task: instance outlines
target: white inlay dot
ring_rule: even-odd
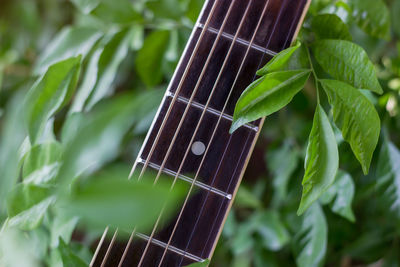
[[[192,153],[198,156],[203,154],[205,150],[205,146],[204,143],[200,142],[201,141],[197,141],[193,143],[191,149]]]

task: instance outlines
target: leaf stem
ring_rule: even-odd
[[[312,61],[310,52],[308,46],[305,45],[307,53],[307,54],[309,61],[312,73],[314,78],[316,91],[317,97],[317,101],[318,105],[320,103],[319,88],[319,79],[315,71],[314,66]]]

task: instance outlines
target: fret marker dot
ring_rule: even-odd
[[[191,149],[192,153],[198,156],[203,154],[205,150],[205,146],[204,143],[200,142],[201,141],[197,141],[193,143]]]

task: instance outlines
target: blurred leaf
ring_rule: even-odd
[[[139,76],[147,86],[151,87],[160,83],[163,77],[162,69],[162,65],[163,59],[168,47],[168,41],[171,34],[167,31],[154,31],[148,35],[145,40],[142,49],[139,49],[135,64]]]
[[[321,106],[318,104],[315,113],[313,125],[309,138],[309,140],[305,162],[305,174],[302,182],[303,190],[300,206],[297,212],[298,216],[302,214],[333,184],[338,168],[338,160],[339,162],[338,150],[334,134],[328,118]]]
[[[294,149],[289,142],[285,142],[282,147],[278,150],[267,154],[268,158],[268,166],[273,175],[273,186],[274,188],[272,204],[275,205],[285,200],[287,196],[287,191],[288,185],[290,178],[298,165],[299,159],[298,155]]]
[[[174,19],[179,20],[181,19],[184,13],[184,7],[179,1],[171,0],[159,0],[153,1],[155,0],[151,1],[147,1],[146,5],[153,13],[156,18],[170,18]]]
[[[316,59],[325,71],[335,78],[342,81],[349,83],[355,87],[361,89],[368,89],[379,94],[383,92],[376,75],[376,72],[374,66],[369,59],[365,51],[359,46],[349,41],[337,40],[320,40],[315,43],[313,51]]]
[[[22,93],[19,93],[10,99],[6,109],[4,113],[1,117],[0,148],[1,146],[0,153],[0,214],[3,214],[5,206],[5,201],[7,194],[17,182],[19,175],[19,158],[18,151],[26,135],[24,124],[20,122],[23,121],[23,114],[21,111],[21,104],[23,97]]]
[[[273,251],[278,251],[289,242],[290,236],[284,225],[280,219],[279,214],[275,211],[266,211],[257,214],[255,219],[258,223],[257,231],[262,238],[262,242],[265,247],[266,248]]]
[[[377,176],[376,186],[381,194],[381,199],[380,199],[383,203],[382,207],[383,207],[388,211],[394,214],[398,218],[400,218],[400,152],[395,145],[385,138],[380,152],[379,157],[376,176]]]
[[[16,226],[23,230],[31,230],[39,226],[48,208],[55,200],[53,196],[51,196],[51,192],[50,188],[29,184],[19,184],[11,191],[8,197],[7,202],[7,206],[8,214],[10,218],[7,223],[7,226],[10,227]]]
[[[197,19],[202,7],[204,3],[203,0],[189,0],[189,3],[187,8],[186,15],[192,22],[196,22]]]
[[[170,191],[170,183],[163,179],[158,182],[156,187],[153,184],[154,177],[148,174],[138,183],[135,179],[127,180],[128,173],[118,168],[107,172],[98,177],[92,177],[87,179],[87,181],[79,183],[73,187],[72,194],[65,199],[59,204],[61,209],[74,216],[79,216],[89,227],[105,227],[108,225],[112,227],[128,230],[136,226],[141,229],[146,229],[152,226],[160,213],[161,209],[165,206],[164,213],[169,215],[172,212],[179,206],[178,204],[186,191],[179,185],[175,185],[173,191]]]
[[[244,124],[255,120],[261,117],[269,115],[279,110],[288,104],[292,99],[304,86],[309,77],[311,71],[307,70],[297,70],[295,71],[285,71],[270,73],[254,82],[243,92],[236,105],[234,115],[234,119],[230,131],[231,133]]]
[[[89,111],[100,99],[110,95],[113,91],[113,86],[112,84],[118,72],[118,68],[127,55],[129,47],[130,40],[132,37],[132,32],[121,31],[123,32],[116,33],[113,37],[104,47],[98,60],[97,65],[93,69],[89,69],[85,79],[91,79],[86,83],[84,83],[78,92],[76,99],[79,108],[74,108],[73,111],[81,111],[82,104],[86,101],[85,111]],[[90,93],[90,98],[88,98]]]
[[[384,1],[380,0],[353,0],[349,2],[352,6],[354,11],[353,17],[354,16],[357,22],[358,26],[371,36],[388,40],[390,39],[390,14],[388,9]]]
[[[78,218],[76,217],[72,217],[61,215],[58,216],[53,219],[50,230],[51,237],[50,246],[54,248],[58,247],[59,245],[59,241],[60,239],[68,243],[70,242],[72,234],[78,222]]]
[[[38,60],[35,66],[34,72],[37,74],[41,74],[45,72],[52,65],[60,61],[65,60],[71,57],[76,57],[80,55],[84,58],[89,52],[97,41],[102,37],[102,33],[93,28],[85,27],[65,27],[50,43],[46,48],[43,53]]]
[[[317,202],[310,207],[303,216],[303,221],[301,226],[301,230],[298,232],[294,238],[293,247],[294,253],[296,256],[296,264],[300,267],[323,266],[327,245],[327,225],[325,217],[323,211]]]
[[[64,241],[60,236],[59,240],[59,244],[58,249],[60,253],[64,267],[84,267],[88,266],[88,264],[78,257]]]
[[[333,212],[347,219],[352,222],[355,222],[355,217],[351,207],[353,199],[355,192],[355,186],[351,176],[347,173],[339,170],[336,177],[335,182],[321,197],[321,203],[326,204],[331,203],[331,208]]]
[[[59,62],[51,66],[46,73],[30,90],[26,96],[24,103],[26,110],[28,128],[30,139],[32,144],[36,144],[37,139],[40,138],[48,119],[56,113],[60,109],[65,106],[72,96],[79,76],[81,57],[75,57]]]
[[[392,14],[391,19],[392,17],[392,26],[395,33],[400,37],[400,16],[397,15],[400,14],[400,2],[399,0],[395,0],[392,5],[391,8]]]
[[[279,71],[283,69],[288,63],[295,51],[301,46],[301,42],[297,42],[295,45],[280,52],[276,55],[261,69],[257,71],[257,75],[261,76],[265,75],[270,72]]]
[[[241,186],[238,191],[237,195],[235,199],[235,205],[246,208],[258,208],[262,207],[261,201],[250,191],[245,187],[243,186]]]
[[[92,10],[98,6],[101,0],[71,0],[71,1],[76,7],[80,9],[81,12],[85,14],[89,14]]]
[[[102,22],[108,23],[125,24],[142,21],[142,16],[135,10],[132,2],[128,0],[120,0],[116,1],[110,0],[101,0],[99,4],[91,11],[91,15],[95,16],[97,18]]]
[[[46,143],[33,146],[27,154],[26,154],[23,166],[23,177],[27,177],[29,175],[34,172],[42,169],[47,168],[51,165],[58,162],[61,158],[62,148],[61,144],[57,142],[53,142],[49,143]]]
[[[311,25],[313,31],[319,39],[336,39],[347,40],[351,41],[352,39],[348,26],[337,16],[333,14],[321,14],[313,17]]]
[[[373,154],[374,151],[378,142],[380,131],[380,118],[373,105],[361,92],[345,83],[333,80],[322,80],[320,81],[328,96],[329,102],[332,106],[333,116],[335,123],[340,129],[344,138],[350,145],[356,157],[359,161],[361,163],[364,174],[368,173]]]

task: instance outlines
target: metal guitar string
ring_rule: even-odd
[[[229,8],[217,36],[209,53],[206,61],[190,98],[177,128],[171,141],[165,156],[157,174],[154,184],[156,184],[163,170],[167,160],[172,150],[172,148],[175,143],[176,139],[185,119],[195,95],[200,85],[200,83],[205,73],[213,55],[215,51],[217,45],[224,30],[227,21],[230,15],[236,0],[230,2]],[[145,256],[153,238],[156,230],[160,221],[162,214],[163,216],[164,207],[161,211],[159,216],[155,224],[148,240],[145,248],[141,258],[139,262],[138,267],[142,265]],[[171,192],[174,187],[175,183],[173,183],[170,189]],[[150,161],[151,155],[149,155],[146,161]],[[177,97],[179,92],[176,92],[175,97]],[[143,168],[141,174],[144,172]],[[156,143],[153,143],[154,147]]]
[[[210,192],[210,190],[208,190],[207,195],[204,201],[199,213],[199,217],[197,217],[195,225],[193,229],[192,228],[191,236],[186,246],[185,251],[186,251],[191,241],[191,239],[197,226],[200,216],[204,208],[205,204],[206,201]],[[223,204],[224,203],[221,203],[217,213],[216,219],[215,217],[212,227],[213,228],[221,211]],[[277,21],[275,25],[271,34],[272,39],[272,35],[275,31],[277,23],[279,20],[282,14],[283,9],[281,9],[278,15]],[[260,68],[265,56],[265,54],[264,53],[258,65],[258,69]],[[215,174],[211,183],[210,188],[213,186],[216,176],[216,174]],[[293,29],[293,25],[295,25],[296,20],[294,20],[290,28],[289,33]],[[227,188],[229,189],[232,183],[232,178],[229,183]],[[225,155],[226,150],[225,150],[223,155],[221,161],[222,162]],[[227,147],[230,143],[232,140],[230,136]],[[268,47],[270,43],[271,39],[270,38],[266,47]],[[250,133],[247,138],[246,143],[247,143],[250,136]],[[236,173],[237,169],[238,166],[236,166],[234,173]],[[210,233],[206,242],[207,243],[210,237]],[[286,39],[284,47],[286,46],[287,42],[287,40]],[[257,75],[254,75],[253,81],[255,79]],[[204,252],[204,247],[201,256]],[[218,166],[218,169],[216,173],[218,172],[219,168]],[[182,256],[181,263],[183,259],[183,257]],[[284,5],[287,1],[285,0]]]
[[[215,1],[205,22],[203,30],[201,32],[197,42],[185,69],[177,89],[177,94],[181,90],[183,82],[185,79],[194,59],[204,35],[206,32],[212,17],[216,9],[217,3],[219,1]],[[165,125],[166,119],[169,115],[175,102],[176,102],[177,96],[172,99],[172,100],[168,110],[167,111],[165,118],[160,128],[156,137],[155,142],[158,142],[159,137],[161,132]],[[109,254],[114,244],[116,237],[118,233],[118,228],[114,233],[114,234],[107,249],[107,251],[102,261],[101,267],[105,265]],[[106,227],[90,264],[91,267],[94,263],[98,253],[105,239],[107,233],[110,227]],[[125,248],[124,255],[126,255],[126,252],[134,235],[134,231],[131,235],[127,248]],[[129,174],[129,178],[131,177],[134,170],[138,162],[135,162],[130,175]],[[149,162],[146,163],[143,169],[146,169]],[[138,178],[139,181],[144,173],[142,173]],[[154,151],[154,143],[152,149]],[[135,232],[136,226],[134,230]]]
[[[244,14],[241,19],[240,23],[231,43],[220,70],[206,103],[204,106],[203,110],[198,122],[184,155],[179,167],[174,178],[173,185],[175,184],[180,174],[184,164],[186,160],[192,144],[194,140],[205,115],[211,100],[215,92],[215,90],[225,69],[227,63],[230,58],[231,54],[233,48],[236,43],[236,41],[244,23],[253,0],[250,0],[247,4]],[[159,265],[160,267],[166,255],[167,251],[175,232],[178,223],[182,214],[182,211],[178,217],[175,225],[167,243],[160,261]],[[192,183],[186,198],[184,206],[191,192],[192,187],[196,180],[196,176]],[[206,149],[203,153],[205,153],[202,159],[204,159],[209,147],[209,144]],[[200,169],[203,162],[202,160],[199,169]],[[216,128],[218,127],[218,122]]]

